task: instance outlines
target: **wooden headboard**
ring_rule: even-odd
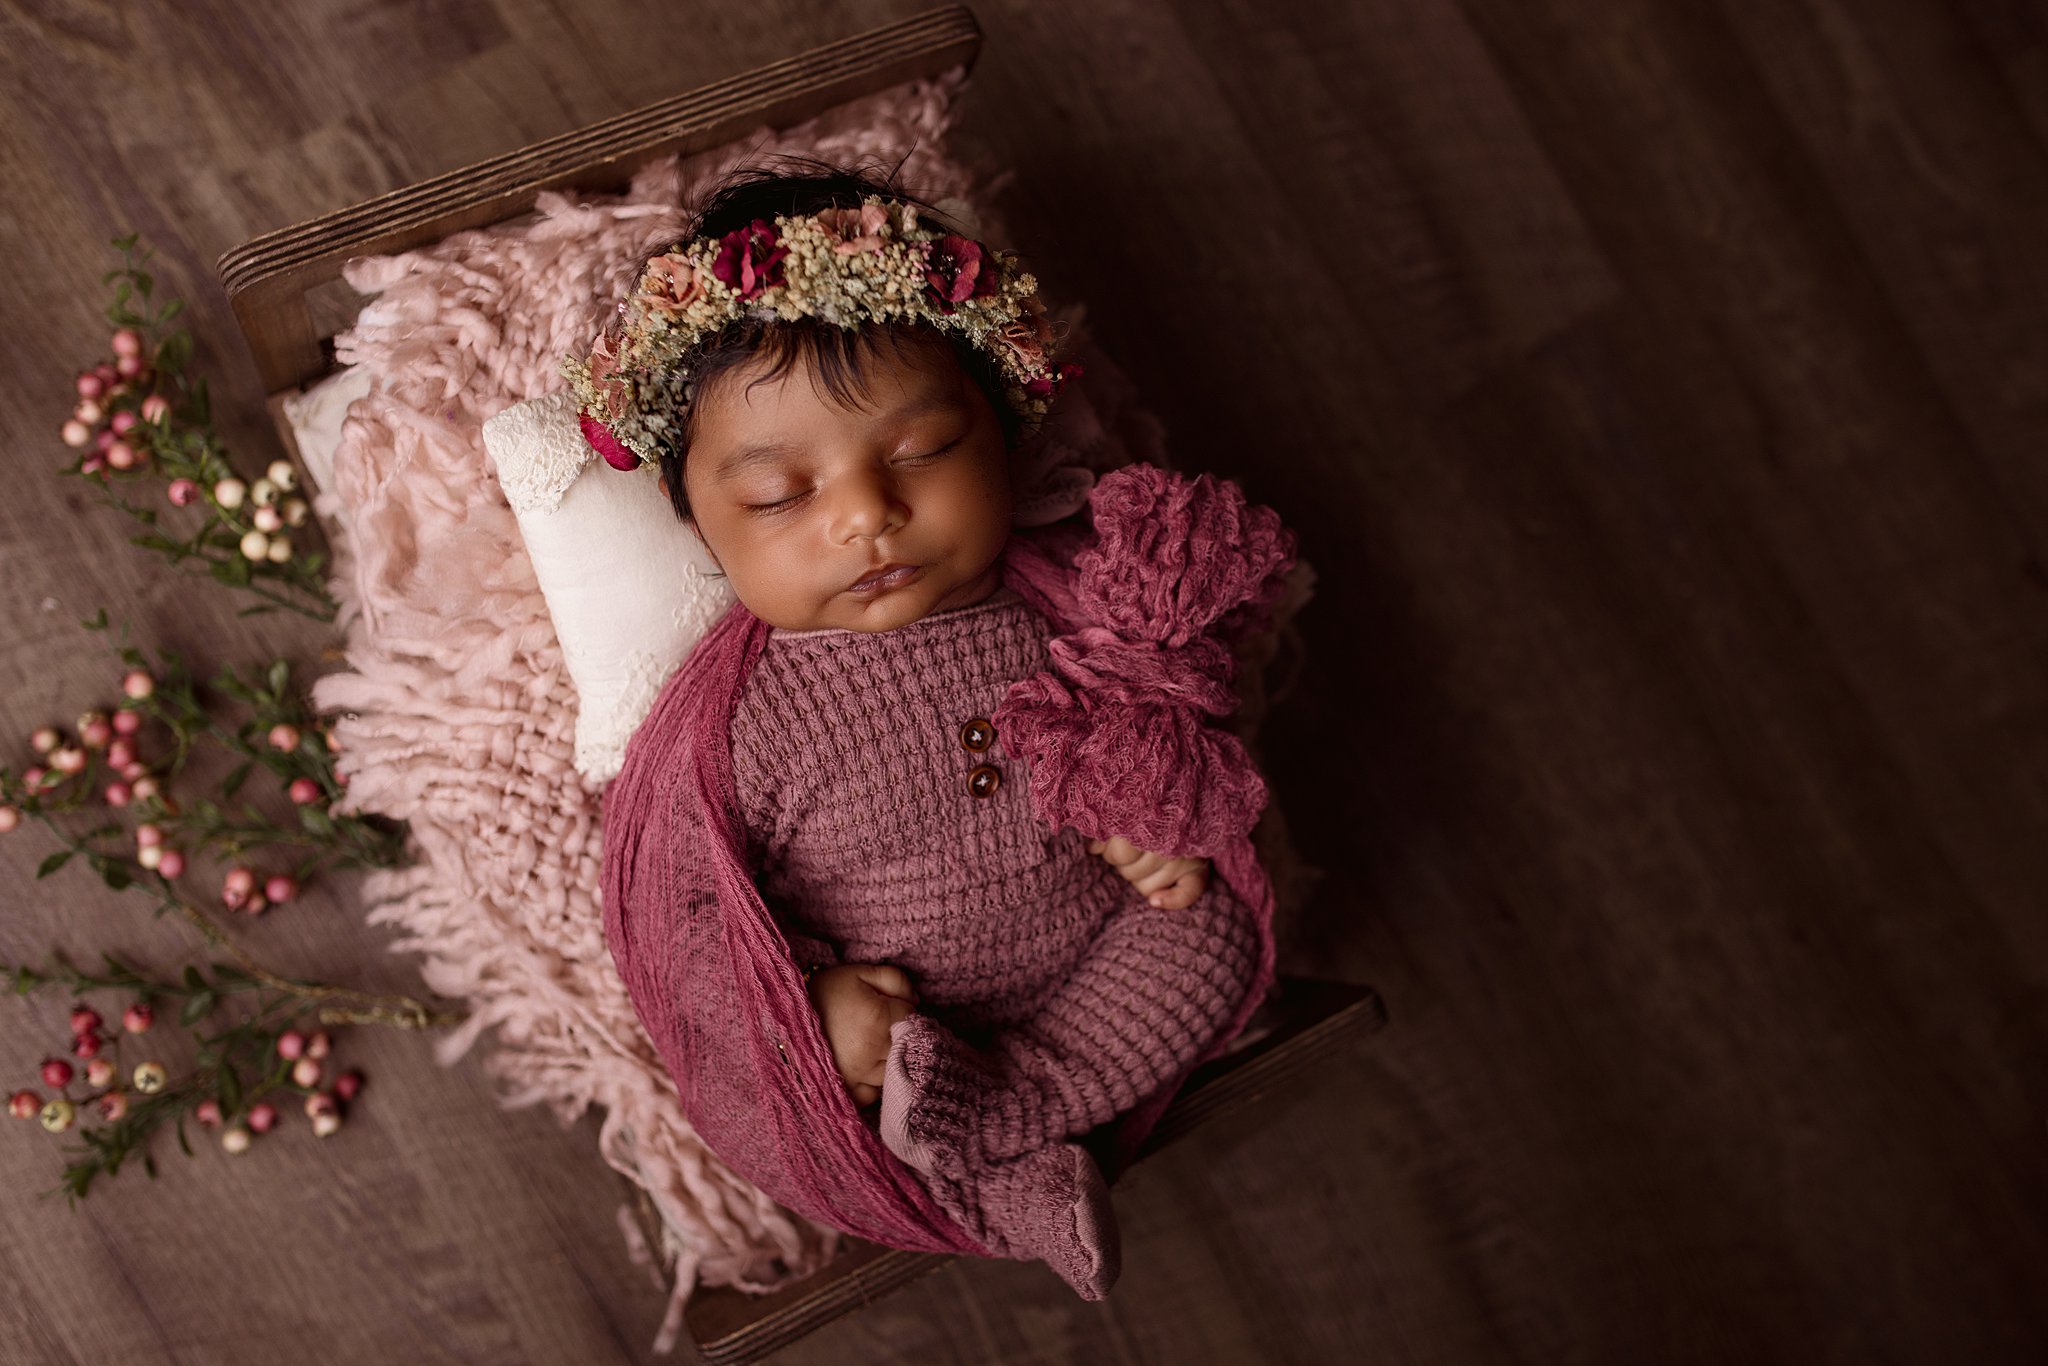
[[[331,367],[331,337],[351,322],[362,301],[340,276],[344,263],[354,257],[395,252],[435,242],[457,231],[486,226],[528,213],[542,191],[569,188],[618,192],[645,161],[676,152],[686,156],[727,142],[754,127],[790,127],[833,107],[909,80],[936,77],[959,66],[971,69],[981,49],[982,31],[967,6],[947,5],[798,55],[255,238],[222,254],[217,267],[275,410],[276,400],[322,377]]]

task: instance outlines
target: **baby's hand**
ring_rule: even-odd
[[[856,1106],[865,1107],[879,1099],[893,1024],[914,1012],[915,994],[908,975],[893,966],[870,964],[853,964],[823,968],[811,977],[809,993],[840,1074]]]
[[[1151,905],[1169,909],[1186,909],[1201,895],[1209,881],[1209,861],[1198,858],[1174,858],[1142,850],[1126,838],[1119,836],[1106,841],[1089,841],[1089,851],[1101,855],[1142,892],[1148,893]]]

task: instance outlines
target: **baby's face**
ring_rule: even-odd
[[[940,344],[898,354],[884,345],[867,356],[872,412],[837,407],[801,361],[777,379],[749,386],[770,367],[753,361],[719,376],[700,397],[684,478],[693,525],[744,606],[771,626],[794,630],[840,627],[867,632],[894,630],[936,611],[978,603],[1001,586],[1000,554],[1009,535],[1012,504],[1009,463],[1000,428],[985,396]],[[910,567],[876,584],[856,586],[885,565]]]

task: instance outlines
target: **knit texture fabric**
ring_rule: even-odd
[[[1072,1129],[1100,1111],[1085,1082],[1022,1082],[1090,1052],[1072,1039],[1039,1039],[1039,1060],[1000,1040],[1035,1038],[1027,994],[1005,990],[966,954],[933,974],[949,982],[961,1029],[892,1048],[889,1072],[913,1077],[894,1113],[897,1152],[851,1104],[806,993],[796,945],[763,898],[735,778],[734,721],[772,632],[739,605],[706,636],[656,702],[605,797],[602,893],[606,936],[621,977],[700,1134],[734,1169],[794,1211],[891,1246],[987,1254],[1001,1243],[947,1187],[972,1187],[974,1166],[1064,1153],[1057,1143],[1006,1160],[1016,1143]],[[1212,1055],[1240,1030],[1271,978],[1273,891],[1249,838],[1265,792],[1247,751],[1224,730],[1189,718],[1229,711],[1238,634],[1261,631],[1294,556],[1294,539],[1269,509],[1248,506],[1234,484],[1135,464],[1106,474],[1091,491],[1089,523],[1016,532],[1003,553],[1004,581],[1054,629],[1038,671],[1010,682],[992,716],[1005,780],[984,803],[1021,778],[1055,887],[1073,841],[1124,834],[1164,853],[1208,852],[1215,865],[1207,905],[1242,907],[1251,966],[1200,1055]],[[1100,1085],[1106,1105],[1141,1096],[1119,1119],[1108,1152],[1112,1169],[1131,1155],[1185,1076],[1185,1068],[1147,1095],[1139,1089],[1180,1063],[1178,1053]],[[1108,866],[1080,874],[1078,905],[1034,907],[1049,945],[1082,934]],[[1139,960],[1181,984],[1156,998],[1173,1018],[1206,989],[1204,973],[1173,968],[1173,953],[1139,946]],[[998,867],[1027,848],[989,809],[985,849]],[[1085,1244],[1089,1197],[1070,1167],[1065,1215]],[[1042,1002],[1059,998],[1109,932],[1105,926]],[[825,914],[867,919],[858,894],[834,904],[828,889]],[[1023,961],[1056,975],[1060,952],[1035,944]],[[1150,1010],[1141,991],[1117,1008],[1136,1021]],[[1089,989],[1104,1001],[1118,994],[1114,971]],[[916,868],[904,882],[927,897],[936,884]],[[888,868],[886,847],[862,851],[871,867]],[[1182,913],[1177,927],[1203,933],[1204,916]],[[1139,923],[1125,902],[1107,924]],[[1028,886],[1028,870],[1009,869],[1006,886]],[[879,760],[883,773],[911,761],[890,753]],[[770,832],[776,804],[755,801]],[[966,1113],[1004,1116],[985,1127]],[[1079,1248],[1098,1260],[1114,1247]],[[937,703],[926,724],[939,735]]]
[[[997,1252],[1085,1268],[1075,1288],[1092,1299],[1101,1293],[1092,1258],[1062,1253],[1072,1210],[1034,1174],[1069,1192],[1079,1151],[1052,1163],[1015,1160],[1086,1133],[1176,1082],[1223,1032],[1257,977],[1258,945],[1254,915],[1217,879],[1187,910],[1156,909],[1071,827],[1048,828],[1030,802],[1031,762],[1005,752],[1001,729],[988,725],[1011,688],[1049,665],[1053,625],[1012,589],[986,601],[876,634],[839,630],[770,633],[731,726],[734,776],[752,866],[798,961],[884,963],[904,969],[917,985],[920,1014],[897,1027],[881,1128],[884,1144],[922,1173],[938,1204]],[[999,774],[993,790],[978,796],[971,774]],[[1111,1223],[1106,1201],[1093,1218]]]

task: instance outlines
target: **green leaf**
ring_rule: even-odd
[[[188,999],[180,1013],[180,1023],[188,1027],[196,1024],[210,1013],[217,1003],[217,998],[213,992],[209,990],[197,993]]]
[[[236,614],[238,618],[270,613],[279,610],[272,604],[259,604],[239,610]]]
[[[38,879],[47,877],[59,870],[70,860],[75,851],[70,849],[56,851],[44,859],[39,866],[36,875]]]
[[[286,660],[280,659],[272,664],[268,674],[270,692],[275,697],[281,699],[289,680],[289,665]]]
[[[108,887],[116,891],[123,890],[132,885],[132,878],[123,863],[107,856],[91,852],[88,856],[89,864],[102,879]]]
[[[103,605],[98,611],[95,617],[81,621],[81,625],[84,629],[94,631],[102,631],[108,629],[108,621],[107,610]]]
[[[222,783],[221,792],[223,797],[231,797],[238,791],[250,772],[253,761],[243,763],[231,772]]]
[[[238,1074],[236,1069],[230,1066],[222,1069],[220,1075],[219,1100],[224,1116],[234,1116],[239,1106],[242,1093]]]
[[[182,1151],[189,1157],[195,1155],[185,1132],[183,1118],[181,1114],[177,1122],[177,1136]]]
[[[333,834],[334,823],[328,813],[309,804],[300,808],[301,825],[309,832],[323,837]]]
[[[208,984],[195,965],[186,965],[182,977],[184,984],[193,991],[200,992],[208,990]]]
[[[152,1156],[145,1152],[143,1159],[143,1163],[146,1174],[152,1180],[157,1179],[158,1173],[156,1165]]]

